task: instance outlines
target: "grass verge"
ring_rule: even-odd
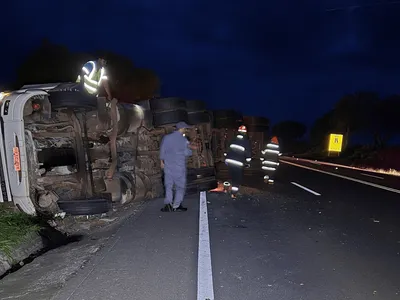
[[[8,256],[11,256],[13,249],[19,245],[24,242],[29,234],[34,233],[39,231],[41,227],[40,228],[39,222],[36,218],[21,212],[17,212],[4,205],[0,204],[0,252],[2,252]]]

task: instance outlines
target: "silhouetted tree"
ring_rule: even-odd
[[[41,83],[64,82],[74,81],[77,76],[79,68],[80,70],[79,62],[73,54],[66,47],[53,44],[47,40],[45,38],[39,47],[29,55],[17,70],[17,83],[20,87],[25,84]]]
[[[160,88],[160,82],[157,76],[152,70],[139,68],[135,68],[127,84],[122,85],[119,91],[118,100],[125,102],[131,102],[133,103],[143,99],[147,99],[153,96],[158,96]]]
[[[373,117],[376,106],[379,101],[379,97],[376,93],[370,92],[359,92],[354,94],[350,94],[343,97],[337,102],[334,109],[333,120],[334,125],[332,129],[345,135],[344,148],[348,145],[351,134],[355,132],[366,131],[371,130],[371,118]]]
[[[287,141],[291,141],[299,139],[303,137],[307,130],[307,127],[303,124],[299,122],[295,121],[284,121],[274,125],[272,129],[272,134],[277,136],[282,139]]]
[[[327,136],[332,132],[334,128],[334,123],[333,125],[334,120],[333,118],[334,114],[334,110],[331,110],[315,121],[310,130],[310,138],[311,144],[312,146],[325,147],[325,144]]]
[[[375,143],[375,146],[380,147],[384,147],[390,140],[393,136],[400,133],[400,124],[398,120],[399,116],[400,108],[400,95],[392,95],[381,101],[377,103],[376,108],[375,106],[374,114],[371,118],[371,123],[374,123],[373,131]]]

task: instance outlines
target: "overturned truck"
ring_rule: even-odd
[[[163,181],[158,154],[162,137],[173,130],[175,122],[184,121],[195,125],[187,137],[198,144],[198,150],[194,152],[188,163],[188,193],[193,193],[214,188],[216,184],[214,165],[211,149],[211,117],[202,101],[187,101],[177,98],[152,99],[133,104],[111,102],[111,107],[104,101],[89,94],[77,83],[57,83],[24,86],[19,90],[8,94],[1,102],[1,132],[0,140],[1,168],[1,201],[12,201],[21,210],[29,214],[53,214],[64,212],[74,215],[88,215],[105,213],[114,205],[120,205],[134,200],[163,196]]]

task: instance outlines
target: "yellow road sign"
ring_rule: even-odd
[[[343,135],[341,134],[330,134],[329,139],[328,151],[331,152],[341,152],[342,150]]]

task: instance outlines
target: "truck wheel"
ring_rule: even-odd
[[[196,112],[188,112],[188,123],[192,125],[202,124],[204,123],[208,123],[211,121],[211,117],[209,113],[206,111],[198,111]]]
[[[189,113],[192,112],[198,112],[207,110],[207,106],[205,102],[200,100],[189,100],[185,102],[187,103],[186,104],[187,110]]]
[[[186,110],[178,109],[180,110],[174,110],[165,112],[155,113],[154,112],[153,119],[153,123],[155,127],[158,127],[166,125],[173,125],[181,121],[183,121],[187,123],[189,123],[188,119],[188,115]]]
[[[160,113],[166,111],[170,111],[182,109],[186,109],[186,102],[184,99],[173,97],[168,97],[170,98],[166,98],[152,99],[150,101],[150,107],[152,111],[156,113]]]
[[[97,100],[95,96],[91,95],[86,92],[78,91],[73,91],[66,89],[68,90],[49,90],[49,100],[51,104],[53,109],[64,108],[75,108],[84,109],[88,111],[97,108]]]
[[[95,215],[104,213],[108,212],[111,208],[111,200],[104,198],[93,198],[89,199],[85,199],[63,200],[59,200],[57,203],[59,208],[64,212],[69,215]]]

